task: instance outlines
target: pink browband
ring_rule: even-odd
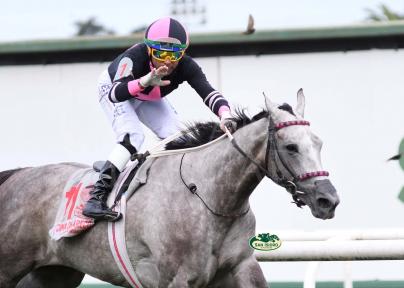
[[[329,172],[327,171],[318,171],[314,172],[311,172],[296,176],[299,181],[303,181],[313,177],[322,176],[329,176]]]
[[[277,130],[290,126],[297,125],[301,125],[310,126],[310,122],[309,121],[301,120],[294,120],[296,121],[291,121],[281,122],[275,125],[276,130]]]
[[[291,126],[298,125],[310,126],[310,122],[309,121],[301,120],[293,120],[295,121],[291,121],[281,122],[275,125],[276,130],[279,130],[283,128]],[[314,171],[316,172],[311,172],[305,173],[296,177],[298,181],[303,181],[308,179],[311,178],[319,176],[329,176],[329,172],[327,171]]]

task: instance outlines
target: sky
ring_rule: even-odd
[[[126,35],[136,28],[146,26],[156,19],[170,14],[172,0],[160,0],[148,1],[126,0],[115,1],[105,0],[71,0],[67,1],[53,0],[38,0],[34,1],[22,0],[15,0],[11,1],[1,0],[3,5],[0,11],[0,42],[6,42],[23,40],[69,38],[74,35],[77,29],[75,23],[93,17],[106,27],[113,30],[119,35]],[[189,24],[189,32],[241,31],[245,29],[248,15],[252,14],[255,20],[255,28],[265,30],[270,29],[343,25],[349,25],[363,22],[367,15],[366,9],[377,9],[381,3],[388,5],[391,9],[404,14],[404,0],[276,0],[251,0],[247,1],[231,0],[196,0],[198,7],[204,6],[206,10],[206,25]]]

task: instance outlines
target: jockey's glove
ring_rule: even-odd
[[[226,111],[221,116],[220,128],[225,132],[225,127],[232,133],[236,131],[237,127],[237,123],[236,122],[232,116],[231,113]]]
[[[156,69],[154,67],[149,73],[139,79],[139,84],[144,88],[148,87],[149,86],[165,86],[170,84],[170,80],[162,80],[163,77],[167,75],[168,71],[168,67],[166,66],[162,66]]]

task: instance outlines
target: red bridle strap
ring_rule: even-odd
[[[303,120],[295,120],[293,121],[288,121],[277,123],[275,126],[276,130],[279,130],[286,127],[297,125],[310,126],[310,122]],[[305,173],[296,177],[298,181],[302,181],[306,180],[310,178],[321,176],[329,176],[329,172],[327,171],[314,171],[316,172],[311,172]]]
[[[329,176],[329,172],[327,171],[314,171],[316,172],[311,172],[305,173],[301,175],[298,175],[297,178],[299,181],[303,181],[313,177],[322,176]]]
[[[310,122],[309,121],[301,120],[295,120],[293,121],[288,121],[277,123],[275,126],[276,130],[278,130],[287,127],[291,126],[298,125],[310,126]]]

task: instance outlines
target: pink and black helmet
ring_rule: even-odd
[[[169,17],[165,17],[157,20],[154,22],[146,29],[144,41],[147,46],[154,49],[165,51],[183,51],[188,47],[189,43],[189,37],[187,31],[181,23],[174,19]]]

